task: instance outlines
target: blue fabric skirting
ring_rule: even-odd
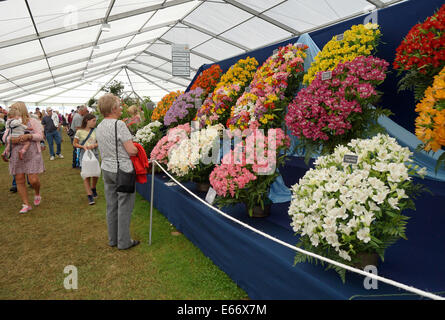
[[[364,288],[362,276],[347,272],[345,285],[342,281],[334,270],[325,271],[323,266],[306,263],[293,265],[295,251],[267,239],[225,218],[198,201],[178,186],[166,186],[167,176],[155,175],[154,206],[180,231],[220,268],[230,276],[253,299],[417,299],[421,297],[379,282],[377,290],[368,290]],[[445,234],[443,230],[445,226],[445,189],[442,185],[433,187],[441,192],[433,196],[425,195],[416,201],[418,208],[416,212],[406,212],[412,217],[407,228],[408,241],[401,240],[387,250],[385,261],[378,267],[379,275],[430,292],[445,292]],[[248,217],[242,205],[223,209],[226,213],[256,228],[290,244],[296,244],[298,239],[293,233],[290,227],[290,219],[287,212],[290,203],[272,204],[272,211],[270,217],[253,219]],[[281,169],[285,182],[288,186],[308,169],[301,159],[296,159]],[[137,185],[137,191],[150,202],[151,184]],[[194,183],[186,183],[187,187],[194,191]],[[204,198],[206,194],[198,193],[199,197]],[[157,241],[154,233],[153,242]]]

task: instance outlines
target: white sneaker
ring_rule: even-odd
[[[32,211],[32,207],[30,206],[28,206],[24,204],[22,204],[22,209],[18,212],[22,214],[29,212],[31,209]]]
[[[50,158],[51,161],[55,159],[54,155],[53,157],[52,155]]]
[[[65,157],[61,154],[59,154],[58,157],[62,159]]]

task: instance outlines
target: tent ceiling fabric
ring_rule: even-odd
[[[85,104],[91,97],[100,97],[100,88],[114,80],[122,81],[128,95],[141,97],[148,96],[157,103],[168,91],[185,89],[201,65],[211,63],[294,37],[306,32],[342,21],[352,16],[363,14],[366,7],[372,6],[380,8],[404,0],[87,0],[38,0],[9,0],[0,2],[0,103],[7,104],[19,100],[31,104]],[[171,45],[177,43],[186,44],[190,47],[191,77],[173,77],[171,73],[172,66]],[[112,27],[109,31],[103,29],[103,23]]]

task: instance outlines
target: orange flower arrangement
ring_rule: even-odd
[[[153,111],[151,119],[154,121],[159,120],[157,121],[163,122],[163,119],[165,115],[174,102],[177,98],[179,96],[185,92],[179,90],[175,92],[171,92],[163,97],[156,107]]]
[[[445,145],[445,66],[434,79],[433,85],[425,90],[425,96],[417,106],[415,110],[419,113],[419,115],[416,120],[416,135],[424,144],[424,148],[427,152],[431,150],[435,152]]]
[[[214,64],[216,65],[213,65],[209,68],[203,71],[198,77],[191,88],[191,90],[193,90],[199,87],[203,89],[206,97],[209,93],[213,92],[220,79],[222,74],[222,70],[220,66],[218,64]]]

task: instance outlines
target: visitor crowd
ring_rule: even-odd
[[[108,245],[123,250],[131,248],[141,243],[131,238],[130,233],[130,223],[135,201],[135,192],[122,192],[119,188],[118,171],[135,176],[134,163],[141,157],[140,150],[132,140],[131,126],[142,121],[139,108],[135,105],[129,108],[129,119],[119,120],[122,114],[120,99],[112,94],[106,94],[98,100],[98,110],[104,118],[96,128],[97,116],[89,112],[87,107],[81,105],[64,116],[60,112],[49,107],[45,109],[36,108],[34,112],[28,112],[26,105],[22,102],[16,102],[7,109],[0,106],[0,140],[5,146],[2,156],[3,160],[9,163],[9,172],[13,179],[13,185],[9,191],[18,193],[22,202],[21,214],[28,213],[33,208],[29,199],[26,183],[34,190],[34,206],[39,206],[42,200],[40,193],[41,187],[39,176],[45,169],[42,153],[45,148],[45,139],[48,144],[50,161],[64,158],[62,154],[63,129],[70,138],[73,147],[72,168],[81,170],[81,175],[89,204],[93,205],[98,195],[96,188],[101,172],[103,176],[107,215],[108,237]],[[82,170],[82,160],[87,157],[86,163],[97,161],[99,173],[89,177],[87,170]],[[57,146],[54,152],[54,142]],[[101,157],[101,164],[99,168],[99,161]]]

